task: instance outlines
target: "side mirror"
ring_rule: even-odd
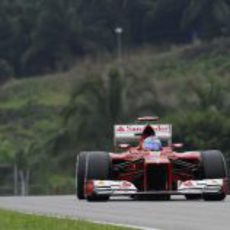
[[[123,144],[119,144],[118,147],[123,150],[126,150],[130,148],[130,144],[125,144],[127,143]]]
[[[170,147],[175,148],[181,148],[185,145],[182,143],[174,143],[170,145],[172,146]]]

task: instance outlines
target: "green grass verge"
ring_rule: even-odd
[[[84,221],[73,220],[50,217],[39,216],[27,214],[18,213],[9,211],[1,210],[0,211],[0,229],[9,230],[79,230],[89,230],[87,229],[94,230],[123,230],[127,229],[128,230],[128,228],[118,227],[114,226],[97,224],[91,223]]]

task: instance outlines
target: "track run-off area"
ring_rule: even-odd
[[[196,201],[188,201],[182,196],[173,196],[171,201],[134,201],[127,198],[114,198],[107,202],[94,202],[80,201],[74,196],[45,196],[11,197],[0,197],[0,209],[5,209],[35,214],[70,218],[73,219],[82,219],[91,221],[124,225],[128,225],[144,229],[175,230],[201,230],[205,229],[212,230],[226,230],[230,229],[230,197],[226,197],[225,201],[209,202],[200,200]]]

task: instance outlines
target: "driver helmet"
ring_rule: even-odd
[[[154,151],[158,151],[162,149],[162,145],[160,140],[156,137],[154,136],[150,136],[146,138],[143,143],[143,148],[146,150]]]

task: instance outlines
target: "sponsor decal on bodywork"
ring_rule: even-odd
[[[178,181],[178,191],[185,192],[192,192],[196,191],[209,192],[217,192],[221,191],[224,182],[223,179],[207,179],[203,180],[190,180],[182,182],[183,181]]]
[[[127,192],[128,193],[136,193],[137,191],[137,189],[131,182],[127,181],[115,181],[103,180],[105,181],[94,180],[94,189],[98,194],[103,193],[107,193],[111,195],[113,194],[117,194],[121,193],[123,194]]]
[[[116,138],[122,138],[135,137],[136,134],[139,134],[143,132],[146,125],[115,125],[114,129],[115,137]],[[155,124],[150,126],[154,129],[155,133],[156,131],[156,136],[160,137],[161,138],[170,138],[172,135],[172,129],[171,125],[167,124]]]

